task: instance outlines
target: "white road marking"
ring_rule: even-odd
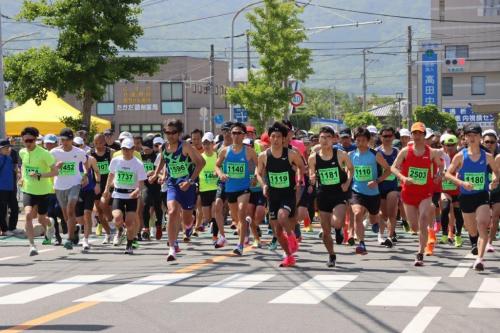
[[[465,277],[465,276],[472,266],[473,264],[472,262],[469,262],[465,263],[459,263],[457,267],[450,273],[449,277],[457,278],[461,278]]]
[[[71,290],[88,284],[93,283],[112,277],[114,275],[78,275],[70,278],[32,288],[12,294],[6,296],[0,297],[0,304],[24,304]]]
[[[193,276],[195,274],[177,274],[174,273],[170,274],[160,274],[148,276],[127,284],[122,285],[73,301],[76,302],[85,302],[89,301],[94,302],[122,302],[141,295],[151,292],[164,286],[170,285]]]
[[[441,277],[404,276],[400,276],[385,289],[369,302],[367,305],[372,306],[418,306],[420,303],[435,286],[440,281]]]
[[[355,279],[358,275],[318,275],[291,290],[272,300],[268,303],[281,304],[317,304]]]
[[[29,280],[35,278],[32,276],[28,277],[0,277],[0,288],[3,287],[13,284]]]
[[[221,281],[217,282],[172,301],[173,302],[205,303],[217,303],[221,302],[261,283],[275,276],[274,274],[235,274]]]
[[[485,278],[470,304],[469,305],[470,308],[500,308],[500,278]]]
[[[416,315],[405,328],[401,333],[421,333],[425,331],[425,330],[432,320],[437,314],[440,311],[441,307],[437,307],[425,306]]]

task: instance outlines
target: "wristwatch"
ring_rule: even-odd
[[[191,186],[192,185],[195,183],[194,180],[193,181],[190,177],[188,180],[188,182]]]

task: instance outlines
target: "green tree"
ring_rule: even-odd
[[[357,127],[362,126],[367,127],[365,126],[371,125],[380,126],[380,123],[378,118],[372,114],[368,112],[362,112],[358,113],[349,113],[345,114],[344,119],[344,123],[345,123],[347,127],[353,129]]]
[[[17,18],[29,21],[39,21],[48,26],[58,29],[59,35],[57,46],[53,49],[46,47],[35,48],[7,57],[5,61],[5,79],[10,82],[7,92],[9,98],[19,103],[23,103],[33,97],[38,104],[46,99],[48,90],[56,92],[60,97],[68,93],[77,95],[83,101],[83,122],[89,127],[92,104],[104,95],[106,85],[113,84],[121,79],[133,80],[134,75],[146,73],[151,75],[159,69],[159,64],[165,60],[157,58],[140,58],[119,56],[119,50],[136,50],[137,40],[144,32],[138,21],[141,0],[116,0],[112,1],[96,0],[41,0],[39,1],[25,1]]]
[[[261,68],[257,74],[249,73],[249,83],[228,89],[227,99],[232,104],[240,104],[248,110],[250,118],[259,126],[264,126],[271,118],[282,117],[283,113],[287,116],[292,90],[289,84],[291,78],[304,82],[313,71],[310,65],[311,61],[311,50],[302,47],[299,45],[307,39],[303,23],[298,16],[304,10],[296,6],[294,2],[284,2],[280,0],[264,0],[264,6],[257,8],[251,13],[246,15],[253,28],[249,33],[252,45],[260,55],[259,62]]]
[[[438,106],[431,104],[424,106],[418,106],[415,108],[414,115],[415,121],[419,121],[425,123],[426,127],[441,131],[447,128],[457,129],[456,119],[450,114],[445,112],[439,112]]]

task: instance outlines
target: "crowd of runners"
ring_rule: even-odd
[[[69,250],[80,244],[83,251],[90,251],[89,237],[94,233],[110,246],[125,246],[125,253],[131,255],[141,241],[162,240],[166,232],[166,261],[176,261],[181,244],[210,231],[215,249],[229,246],[226,234],[229,230],[238,235],[233,254],[241,257],[246,246],[262,248],[266,236],[268,249],[275,250],[279,247],[284,252],[280,267],[294,266],[303,232],[313,232],[312,221],[319,221],[321,228],[319,235],[326,249],[326,265],[333,268],[337,261],[334,244],[351,246],[357,255],[369,254],[369,245],[393,248],[403,232],[419,235],[414,264],[422,267],[425,256],[433,255],[436,244],[455,247],[470,246],[471,253],[477,256],[473,269],[483,271],[485,253],[495,251],[492,243],[496,238],[500,209],[499,188],[500,158],[497,154],[497,132],[470,123],[458,131],[446,130],[441,133],[434,132],[418,121],[410,129],[378,128],[371,126],[336,131],[327,125],[314,134],[294,129],[290,121],[275,122],[258,137],[254,127],[236,122],[224,122],[218,135],[196,129],[185,136],[183,123],[175,118],[164,122],[163,133],[140,136],[123,131],[115,142],[111,129],[89,138],[65,128],[58,135],[48,134],[42,136],[36,128],[26,127],[20,134],[24,147],[19,152],[19,161],[12,160],[9,140],[0,140],[0,176],[8,174],[0,184],[2,231],[5,235],[9,177],[21,187],[26,223],[25,229],[30,245],[29,256],[39,254],[35,243],[34,220],[44,227],[44,245],[62,245]],[[377,243],[365,240],[365,228],[376,234]],[[468,235],[465,245],[462,235]]]

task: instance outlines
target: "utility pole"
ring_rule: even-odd
[[[2,27],[2,15],[0,11],[0,137],[5,137],[6,133],[5,112],[5,99],[4,82],[3,59],[3,50]]]
[[[407,47],[408,57],[407,69],[408,71],[407,75],[408,83],[407,87],[408,89],[407,93],[408,103],[407,101],[408,109],[408,128],[411,128],[412,122],[413,124],[412,103],[412,27],[408,25],[408,49]]]
[[[336,114],[336,85],[334,85],[334,89],[333,102],[333,117],[330,118],[334,119],[337,119]]]
[[[247,81],[249,81],[249,78],[251,69],[251,65],[250,48],[250,41],[249,32],[247,29],[246,34],[246,39],[247,57]]]
[[[209,115],[210,123],[209,127],[211,132],[213,132],[213,122],[215,103],[215,91],[214,87],[215,77],[215,69],[214,46],[215,45],[211,44],[210,49],[210,77],[209,84],[210,92],[209,111]]]
[[[363,107],[362,111],[365,112],[367,111],[367,102],[366,100],[367,96],[367,92],[366,73],[366,56],[367,50],[365,49],[363,49],[363,92]]]

